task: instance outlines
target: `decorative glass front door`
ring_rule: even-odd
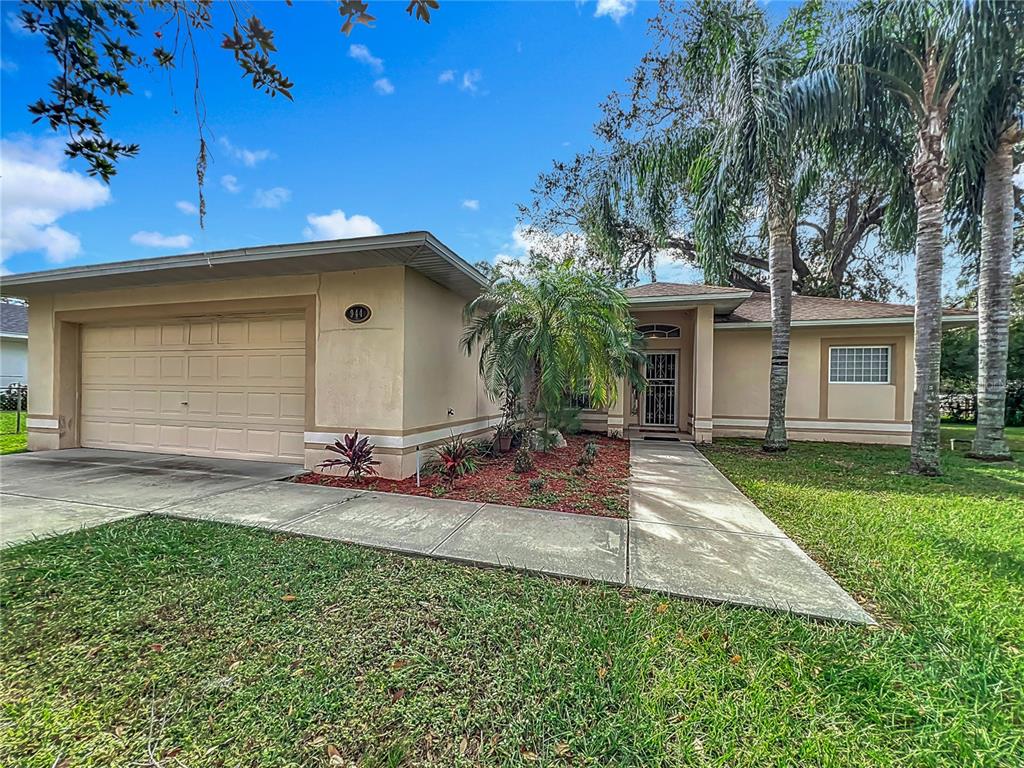
[[[646,369],[647,387],[643,396],[643,413],[642,423],[647,426],[676,426],[677,352],[655,352],[646,354]]]

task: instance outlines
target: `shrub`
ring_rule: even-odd
[[[537,477],[529,480],[529,488],[532,494],[537,494],[541,492],[545,484],[545,479],[542,477]]]
[[[577,460],[577,468],[586,468],[594,464],[598,453],[598,444],[594,441],[590,441],[586,445]]]
[[[437,474],[443,482],[450,486],[460,477],[473,472],[477,470],[477,451],[473,444],[467,441],[460,435],[452,434],[445,442],[436,449],[435,458],[426,464],[427,474]]]
[[[513,466],[514,471],[521,474],[531,471],[534,467],[533,457],[525,446],[519,449],[515,455]]]
[[[357,430],[354,435],[346,434],[342,440],[336,440],[334,444],[325,446],[325,450],[340,454],[343,458],[337,459],[327,459],[319,464],[317,468],[325,468],[342,467],[346,468],[345,477],[354,476],[356,480],[360,480],[364,475],[379,475],[375,468],[380,462],[373,459],[373,445],[369,443],[369,437],[360,438]]]

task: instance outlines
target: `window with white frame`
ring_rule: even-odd
[[[837,384],[851,383],[858,384],[890,384],[890,370],[891,346],[841,346],[830,348],[829,373],[829,382]]]

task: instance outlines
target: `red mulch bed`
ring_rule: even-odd
[[[350,488],[546,509],[608,517],[627,517],[628,510],[629,441],[597,435],[568,435],[566,448],[533,453],[535,470],[520,475],[513,470],[514,453],[510,452],[495,458],[482,460],[476,472],[459,479],[451,490],[441,486],[436,477],[422,477],[418,488],[414,477],[398,480],[374,478],[357,481],[349,478],[310,472],[295,478],[295,482]],[[599,447],[597,459],[583,475],[573,475],[572,471],[587,442],[595,440]],[[542,476],[546,482],[540,492],[534,494],[529,487],[529,480]]]

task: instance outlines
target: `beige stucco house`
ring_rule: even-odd
[[[485,288],[486,279],[428,232],[402,234],[193,254],[4,276],[1,293],[29,299],[29,450],[82,446],[316,464],[324,458],[323,445],[355,429],[372,437],[384,476],[403,477],[415,471],[417,453],[455,432],[474,436],[494,429],[500,414],[480,383],[477,362],[460,348],[464,303]],[[584,411],[585,425],[614,434],[649,432],[706,442],[719,435],[760,435],[766,422],[770,334],[767,296],[737,289],[658,283],[628,290],[637,321],[647,340],[649,389],[637,395],[622,385],[618,401],[606,411]],[[795,297],[789,403],[789,427],[793,438],[908,443],[912,372],[913,308],[905,306]],[[950,323],[973,322],[969,313],[949,315]]]

